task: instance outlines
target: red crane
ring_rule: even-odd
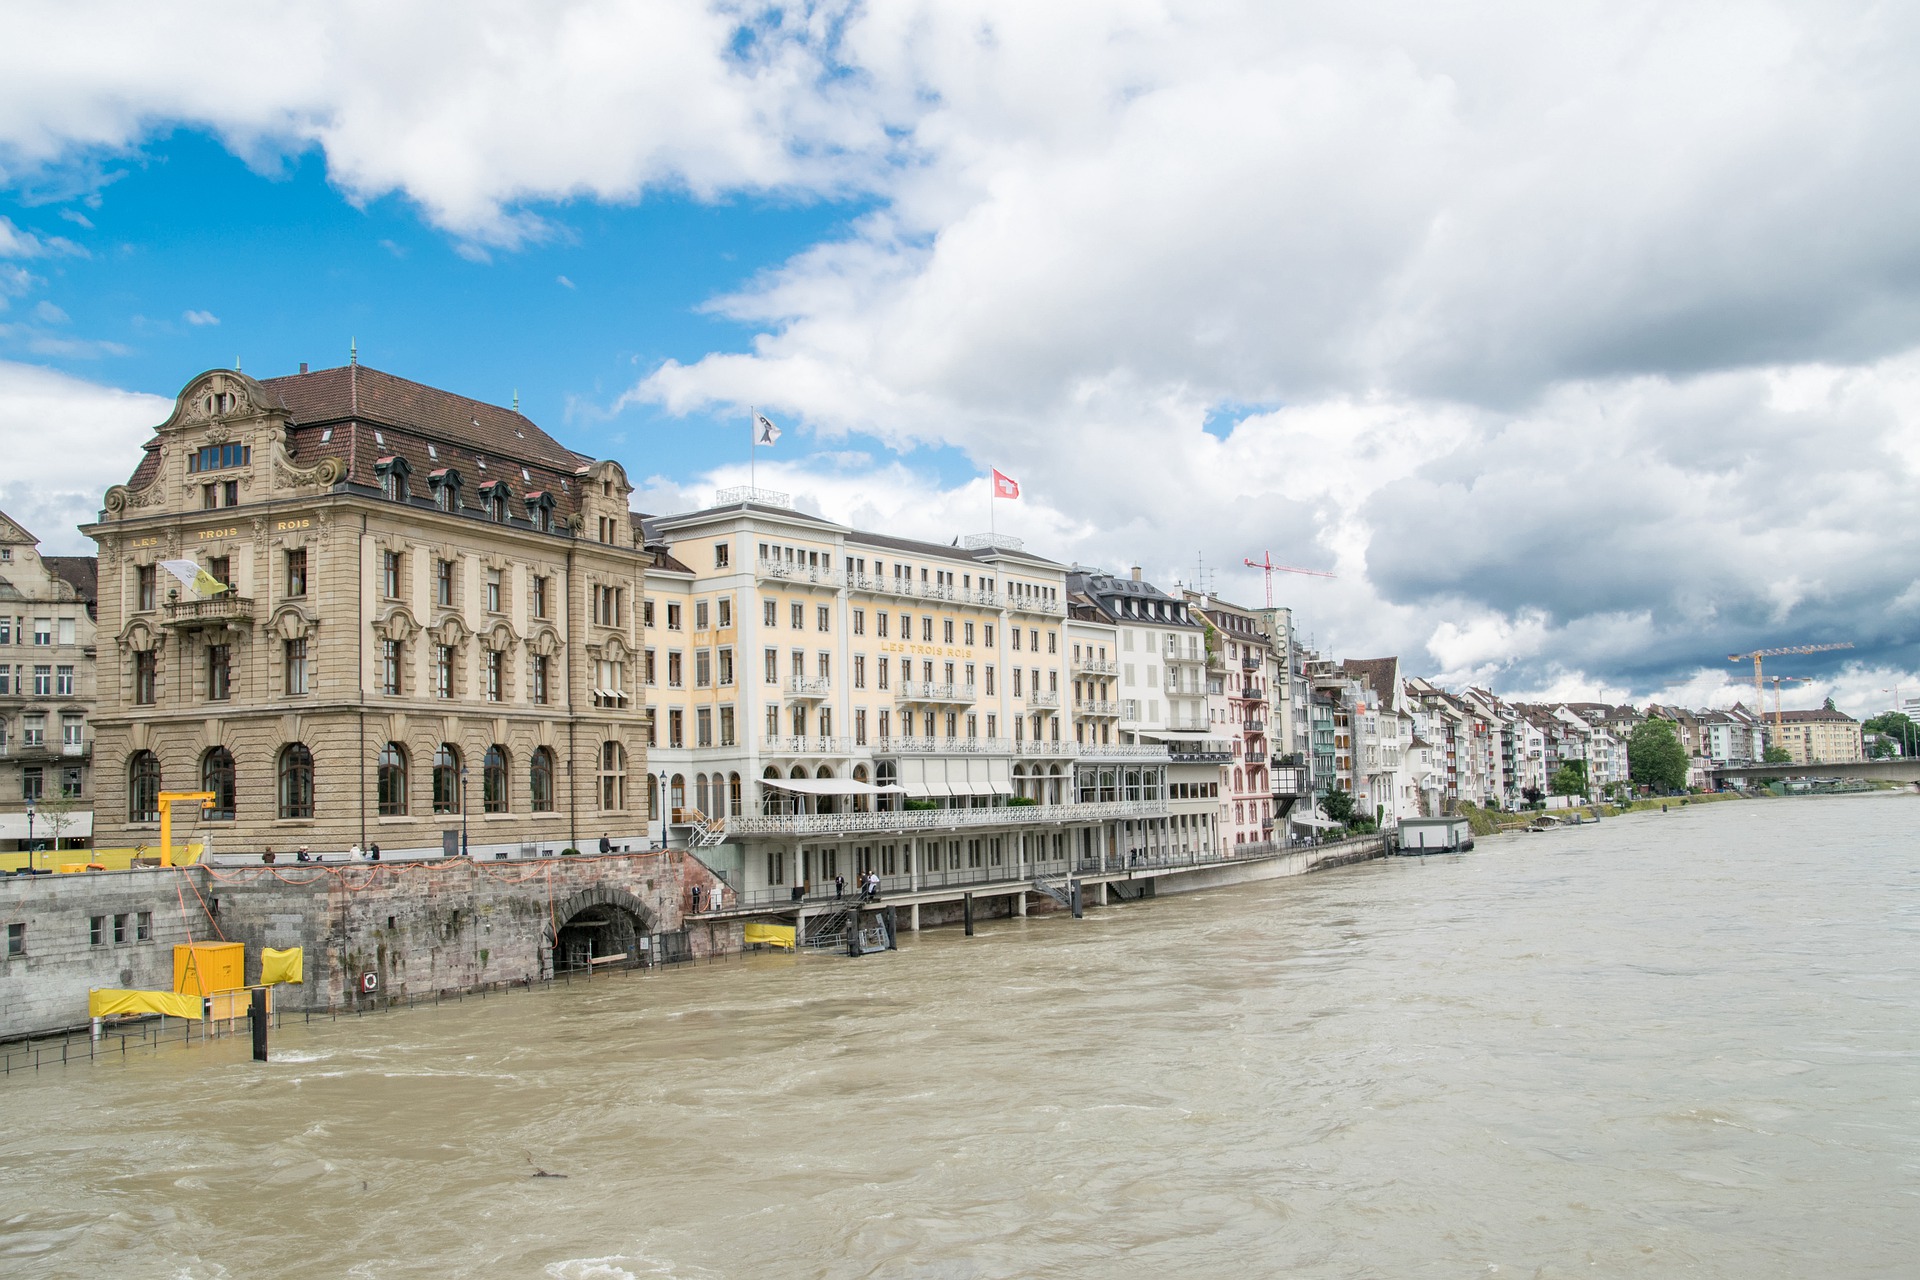
[[[1266,592],[1266,607],[1272,609],[1272,574],[1276,572],[1290,573],[1328,578],[1335,578],[1334,574],[1327,572],[1275,564],[1271,561],[1270,552],[1263,552],[1263,559],[1259,561],[1244,559],[1245,566],[1264,570]]]

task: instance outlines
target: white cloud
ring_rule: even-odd
[[[220,323],[219,318],[209,311],[190,309],[182,313],[182,319],[188,324],[194,326],[214,326]]]
[[[0,507],[40,538],[43,551],[54,554],[92,554],[94,545],[78,533],[77,525],[97,518],[106,488],[125,481],[140,458],[140,447],[173,409],[167,398],[120,391],[30,365],[0,361],[0,440],[7,441],[7,465],[0,468]]]

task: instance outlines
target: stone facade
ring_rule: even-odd
[[[183,914],[176,891],[178,871],[137,870],[96,874],[20,876],[0,879],[0,927],[7,931],[6,951],[0,955],[0,1039],[78,1026],[87,1023],[88,991],[94,987],[171,990],[173,945],[213,937],[190,892],[185,899],[195,914]]]
[[[155,790],[213,791],[219,799],[205,821],[176,821],[176,842],[207,835],[218,853],[380,845],[384,851],[438,852],[451,832],[477,855],[593,846],[604,831],[623,843],[645,834],[647,712],[634,665],[647,554],[636,542],[622,467],[568,451],[522,415],[354,365],[262,381],[218,370],[189,381],[128,484],[109,490],[101,519],[84,530],[100,544],[99,623],[106,642],[95,726],[97,844],[129,846],[156,842]],[[188,561],[231,587],[203,595],[166,563]]]
[[[94,561],[88,557],[41,556],[36,537],[0,512],[0,869],[25,864],[26,858],[6,856],[28,846],[27,809],[34,808],[33,843],[46,848],[85,846],[90,829],[92,727],[89,719],[95,691]]]

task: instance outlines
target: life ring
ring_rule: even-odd
[[[363,993],[370,994],[376,991],[378,984],[378,978],[375,972],[369,971],[362,974],[360,982],[360,988]]]

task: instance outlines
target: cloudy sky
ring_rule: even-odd
[[[1920,694],[1920,510],[1920,10],[1875,3],[1275,3],[1016,0],[398,4],[340,0],[330,5],[13,3],[0,59],[0,504],[62,551],[189,376],[216,364],[265,375],[342,362],[352,340],[374,367],[524,409],[574,447],[623,460],[653,511],[686,508],[745,478],[748,406],[789,428],[757,478],[838,519],[945,540],[987,524],[986,468],[998,466],[1025,486],[998,522],[1046,554],[1191,581],[1258,604],[1247,555],[1336,572],[1274,584],[1321,647],[1523,694],[1675,697],[1723,705],[1742,693],[1726,654],[1756,646],[1851,640],[1851,653],[1781,660],[1775,669],[1819,677],[1786,701],[1872,711],[1897,682]]]

